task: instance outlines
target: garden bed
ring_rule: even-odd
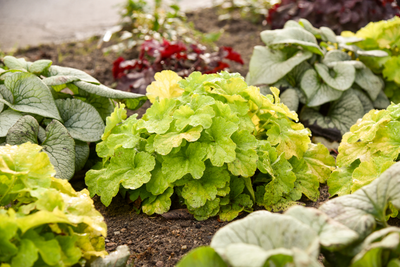
[[[174,266],[183,255],[195,247],[209,244],[214,233],[220,228],[226,225],[226,222],[219,222],[216,217],[204,221],[198,222],[183,212],[178,219],[167,219],[162,216],[148,216],[136,213],[135,203],[130,203],[118,195],[107,209],[100,201],[98,197],[94,197],[96,208],[104,215],[108,228],[108,235],[106,241],[106,251],[112,251],[119,245],[128,245],[131,252],[131,261],[137,266]],[[114,82],[111,70],[113,61],[117,58],[116,54],[111,53],[104,55],[98,47],[98,38],[95,37],[83,42],[76,42],[57,45],[43,45],[17,51],[15,56],[24,57],[31,62],[40,59],[51,59],[55,65],[77,68],[84,71],[91,75],[107,86],[113,86]],[[230,72],[238,72],[245,77],[248,70],[248,65],[254,46],[262,43],[259,37],[260,31],[265,30],[265,26],[255,25],[248,21],[236,17],[228,21],[218,21],[216,9],[205,9],[188,15],[188,19],[193,22],[196,28],[202,32],[215,32],[224,28],[224,33],[217,43],[218,46],[229,46],[241,54],[245,64],[243,65],[232,63]],[[327,187],[322,185],[320,189],[320,199],[315,203],[303,198],[302,202],[309,206],[317,207],[329,197]],[[84,188],[83,175],[78,175],[71,182],[77,190]],[[137,112],[142,115],[150,104],[146,104]],[[128,58],[134,58],[138,55],[133,52],[122,56]],[[182,207],[174,206],[170,210]],[[242,214],[239,218],[246,215]]]

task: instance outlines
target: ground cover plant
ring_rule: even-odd
[[[220,47],[218,52],[208,53],[205,46],[192,44],[189,47],[181,42],[170,42],[164,39],[161,43],[153,39],[145,42],[141,45],[139,59],[127,60],[120,57],[113,63],[113,76],[118,83],[116,88],[120,90],[133,92],[142,94],[146,94],[146,89],[149,84],[154,81],[154,74],[163,70],[172,70],[182,77],[186,77],[194,71],[199,71],[204,74],[215,73],[229,68],[229,64],[224,61],[225,58],[243,65],[244,63],[240,55],[230,47]]]
[[[392,104],[385,110],[372,110],[354,125],[351,128],[349,132],[344,135],[339,147],[339,153],[336,159],[336,163],[338,167],[332,174],[328,180],[329,192],[332,196],[336,195],[340,196],[356,192],[379,177],[383,172],[398,161],[400,150],[398,143],[400,124],[400,105]],[[396,216],[398,211],[394,210],[392,216]]]
[[[7,55],[4,59],[4,67],[0,69],[0,144],[10,144],[15,145],[24,143],[28,141],[42,145],[43,149],[48,155],[57,172],[56,177],[70,179],[75,172],[83,168],[89,157],[89,143],[99,141],[105,127],[104,122],[113,110],[115,105],[113,100],[123,100],[129,109],[135,109],[141,106],[146,99],[144,95],[135,94],[111,89],[99,83],[96,79],[82,71],[68,67],[53,66],[51,60],[40,60],[33,62],[27,62],[23,59],[18,59]]]
[[[222,32],[218,32],[206,35],[196,31],[192,25],[188,23],[185,13],[181,11],[179,5],[175,4],[167,4],[161,0],[154,0],[152,5],[148,3],[151,1],[135,0],[127,0],[122,7],[121,16],[121,28],[116,28],[115,32],[113,33],[111,31],[104,36],[103,40],[110,41],[112,34],[116,35],[118,43],[104,49],[105,52],[112,51],[120,53],[141,45],[144,41],[152,39],[162,43],[163,40],[174,41],[181,41],[188,45],[192,44],[203,43],[211,44],[218,39]]]
[[[395,17],[387,21],[371,22],[363,28],[357,31],[355,34],[351,32],[343,32],[341,36],[352,37],[357,37],[350,48],[357,54],[357,47],[367,50],[381,49],[388,53],[388,56],[383,58],[372,58],[360,56],[360,60],[363,62],[376,73],[382,74],[385,80],[385,93],[390,100],[396,103],[400,102],[400,17]]]
[[[265,86],[266,85],[279,87],[283,91],[281,97],[283,102],[288,105],[290,109],[299,112],[300,121],[310,128],[313,133],[324,136],[332,140],[340,140],[342,135],[347,132],[354,123],[372,108],[385,108],[390,104],[383,91],[384,81],[357,58],[361,55],[374,58],[387,56],[386,52],[379,50],[372,50],[366,51],[359,49],[356,54],[347,49],[346,40],[335,35],[333,31],[326,27],[314,28],[306,19],[300,19],[299,22],[288,21],[282,30],[268,30],[261,32],[261,38],[266,46],[255,46],[246,79],[249,85]]]
[[[0,257],[1,267],[14,266],[71,266],[77,263],[83,263],[97,257],[107,255],[104,246],[104,238],[107,233],[107,228],[100,213],[95,208],[87,190],[76,192],[66,180],[54,178],[55,171],[48,157],[44,152],[40,152],[42,148],[35,144],[26,143],[19,146],[0,146]]]
[[[279,3],[279,0],[274,1],[254,0],[224,0],[219,2],[216,6],[219,12],[219,20],[228,20],[232,18],[237,11],[243,19],[249,20],[253,23],[264,23],[266,18],[268,14],[269,9],[271,9],[273,5]]]
[[[147,89],[147,96],[153,104],[139,121],[133,115],[127,119],[123,106],[117,108],[109,118],[101,141],[96,148],[98,155],[103,159],[103,163],[87,173],[85,181],[92,196],[98,195],[107,207],[119,191],[124,194],[128,194],[131,200],[141,204],[142,211],[148,215],[166,213],[170,208],[173,194],[177,195],[197,220],[204,220],[217,214],[222,221],[230,221],[243,211],[250,211],[255,203],[270,210],[281,210],[293,205],[304,195],[315,201],[319,196],[319,182],[324,183],[334,167],[334,160],[323,145],[310,144],[310,131],[297,121],[297,114],[289,110],[279,99],[279,90],[272,88],[273,95],[262,96],[257,87],[247,86],[240,74],[230,74],[226,72],[204,75],[196,71],[184,80],[171,71],[164,71],[155,75],[156,80]]]
[[[363,27],[369,23],[392,18],[400,15],[400,9],[394,0],[319,0],[283,0],[274,6],[269,10],[267,20],[273,29],[281,29],[288,20],[293,20],[306,19],[318,28],[323,26],[328,27],[338,34],[345,30],[356,31]]]
[[[257,211],[240,220],[233,222],[222,228],[214,235],[210,247],[201,247],[191,252],[178,263],[177,267],[194,266],[292,266],[353,266],[400,266],[400,228],[389,226],[386,221],[386,209],[392,205],[399,210],[400,163],[396,163],[370,184],[363,187],[352,195],[342,196],[326,202],[318,209],[296,206],[289,209],[283,214],[274,214],[267,211]],[[321,252],[323,256],[323,265],[317,260]]]

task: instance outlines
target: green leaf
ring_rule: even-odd
[[[243,130],[233,133],[232,139],[236,146],[235,152],[236,154],[236,159],[232,162],[228,163],[228,168],[231,173],[236,176],[250,177],[253,176],[257,168],[257,164],[258,156],[256,150],[256,138],[247,131]]]
[[[363,69],[358,69],[356,70],[355,83],[356,83],[367,92],[372,101],[375,101],[379,93],[384,87],[384,83],[381,78],[380,78],[372,73],[372,71],[368,68],[361,68]]]
[[[75,142],[75,172],[81,170],[84,166],[89,156],[90,151],[89,146],[87,142],[83,142],[78,140],[74,140]]]
[[[400,176],[400,163],[395,163],[378,178],[369,184],[361,188],[352,194],[333,199],[323,204],[320,209],[333,219],[345,225],[359,234],[361,239],[370,234],[375,229],[377,221],[378,222],[386,225],[386,209],[391,202],[396,209],[400,208],[399,196]]]
[[[27,113],[31,113],[50,118],[53,118],[61,121],[62,120],[59,114],[52,95],[48,87],[35,75],[28,73],[17,73],[7,77],[4,84],[11,92],[13,96],[13,101],[9,102],[5,100],[0,99],[0,102],[2,102],[14,110]]]
[[[231,136],[238,128],[238,126],[231,122],[227,121],[224,118],[218,117],[213,118],[213,123],[211,127],[203,132],[202,136],[199,141],[206,147],[207,151],[207,157],[211,162],[215,166],[221,167],[224,163],[229,163],[234,161],[236,157],[236,144],[232,141]]]
[[[154,139],[154,143],[153,146],[155,147],[155,151],[160,154],[163,155],[168,155],[171,151],[173,148],[178,147],[180,146],[183,140],[185,140],[189,142],[193,142],[197,141],[200,137],[203,130],[201,126],[197,126],[197,127],[192,128],[184,132],[167,132],[166,134],[160,135],[156,135]]]
[[[175,99],[164,98],[160,101],[155,101],[151,107],[147,110],[145,115],[143,116],[142,120],[140,120],[138,124],[138,128],[145,128],[149,133],[153,133],[162,134],[166,133],[170,127],[170,125],[173,120],[172,114],[175,108],[177,103]]]
[[[300,114],[300,118],[303,123],[314,131],[314,127],[318,129],[323,129],[331,131],[335,131],[342,135],[349,131],[350,127],[357,122],[357,120],[363,116],[363,107],[360,101],[356,95],[350,91],[346,91],[340,99],[332,104],[329,109],[327,117],[323,115],[316,110],[309,108],[304,108]],[[335,137],[332,138],[335,140]]]
[[[185,147],[182,147],[178,153],[166,155],[163,159],[162,166],[162,171],[170,184],[182,178],[185,174],[190,174],[196,179],[200,179],[203,175],[206,168],[204,162],[207,151],[204,145],[200,143],[196,142],[197,143],[192,143]]]
[[[250,62],[249,69],[249,73],[247,74],[246,81],[249,85],[272,84],[276,82],[283,77],[288,73],[296,66],[308,59],[312,57],[312,53],[308,51],[304,51],[298,50],[293,56],[289,57],[288,53],[284,51],[280,50],[274,50],[270,48],[266,47],[259,46],[255,46]]]
[[[19,242],[21,242],[18,253],[12,260],[11,262],[12,266],[19,267],[31,266],[35,263],[38,258],[38,249],[32,241],[28,239],[23,239]]]
[[[29,66],[29,72],[33,73],[37,75],[39,75],[43,73],[45,71],[52,65],[52,61],[50,60],[45,59],[41,59],[34,62]]]
[[[18,59],[12,56],[5,56],[3,60],[4,63],[9,69],[14,70],[18,70],[27,71],[28,68],[27,63],[25,60],[26,59],[20,58]]]
[[[69,180],[71,179],[75,172],[75,143],[73,138],[69,134],[67,130],[59,121],[53,120],[46,128],[46,139],[41,145],[46,153],[49,157],[52,164],[57,172],[55,176],[56,177]]]
[[[163,193],[155,197],[153,201],[152,197],[148,198],[143,201],[142,208],[143,212],[147,214],[147,215],[151,215],[155,213],[160,214],[166,213],[170,208],[171,204],[171,200],[170,198],[174,192],[173,188],[172,187],[168,187]]]
[[[299,104],[299,97],[297,91],[294,89],[290,88],[286,90],[280,95],[281,102],[285,104],[289,109],[293,111],[297,111]]]
[[[399,229],[396,227],[389,227],[375,232],[368,236],[364,241],[361,246],[361,251],[353,258],[351,267],[364,267],[383,266],[383,262],[387,261],[391,258],[398,258],[394,255],[398,254],[398,246],[400,242],[399,234]],[[393,254],[389,256],[389,254],[391,251]]]
[[[67,130],[60,122],[53,120],[46,128],[46,138],[42,144],[43,149],[48,155],[52,164],[57,172],[56,177],[69,180],[73,175],[75,171],[75,143],[71,136],[69,135]],[[37,121],[32,116],[26,115],[11,127],[7,135],[7,143],[14,145],[24,144],[25,142],[38,143],[39,125]]]
[[[14,219],[9,216],[10,215],[4,214],[0,214],[0,222],[1,220],[0,229],[0,248],[1,246],[0,255],[0,261],[4,262],[9,261],[9,259],[19,252],[18,251],[25,250],[22,248],[17,248],[11,241],[12,238],[16,235],[18,228],[17,224],[15,224]],[[0,204],[2,204],[1,201]]]
[[[387,80],[396,82],[399,86],[400,84],[400,56],[392,56],[389,60],[388,59],[384,65],[384,68],[382,72],[382,73]]]
[[[330,28],[326,27],[320,27],[321,37],[321,39],[325,42],[337,43],[336,35]]]
[[[93,94],[88,94],[90,95],[86,97],[84,101],[94,107],[100,115],[104,122],[106,119],[114,110],[114,105],[113,101],[107,98],[98,96]]]
[[[61,259],[61,248],[58,243],[56,239],[46,240],[32,229],[28,231],[23,235],[23,239],[27,239],[31,241],[36,247],[41,257],[45,263],[51,266],[57,264]]]
[[[211,201],[215,199],[217,195],[219,189],[224,188],[226,184],[230,181],[230,176],[228,171],[224,168],[216,167],[208,165],[205,171],[203,176],[199,179],[189,178],[185,179],[185,184],[182,189],[182,195],[184,198],[186,203],[193,208],[198,208],[205,205],[207,200]]]
[[[331,87],[322,80],[319,77],[317,73],[314,69],[308,69],[304,74],[300,85],[302,90],[305,94],[307,98],[307,106],[312,107],[319,106],[325,103],[333,101],[338,99],[342,96],[343,92],[335,89]]]
[[[373,103],[374,108],[379,109],[383,109],[387,108],[390,104],[390,103],[389,99],[388,99],[383,91],[380,91],[377,98],[376,99]]]
[[[333,220],[322,212],[316,209],[301,207],[303,206],[294,206],[284,213],[285,215],[290,216],[308,226],[312,228],[318,234],[320,241],[319,241],[322,247],[330,251],[337,251],[342,249],[356,241],[359,237],[357,233],[343,225]]]
[[[193,250],[192,250],[181,259],[176,266],[179,267],[226,267],[228,266],[213,248],[204,246],[200,247],[198,247]]]
[[[0,137],[5,137],[10,128],[23,116],[21,113],[9,109],[0,113]]]
[[[289,161],[293,168],[292,170],[296,177],[296,180],[294,184],[294,189],[290,193],[292,200],[296,200],[300,199],[301,195],[303,194],[309,199],[313,201],[317,201],[319,197],[319,177],[313,173],[309,168],[304,159],[299,159],[293,156]]]
[[[215,198],[215,199],[211,201],[207,201],[205,205],[198,208],[192,208],[191,206],[187,206],[189,212],[193,214],[196,220],[200,221],[205,220],[218,214],[218,213],[220,209],[220,198]]]
[[[363,106],[364,114],[368,113],[368,112],[374,108],[373,104],[369,97],[368,97],[366,93],[358,89],[350,89],[359,99],[361,103]]]
[[[356,76],[355,68],[351,65],[339,62],[330,70],[326,65],[318,63],[315,64],[315,68],[318,73],[327,85],[335,89],[340,91],[344,91],[350,88],[354,81]]]
[[[90,83],[83,81],[77,81],[73,83],[80,89],[89,93],[108,98],[117,99],[133,99],[137,98],[146,99],[144,95],[132,93],[114,89],[112,89],[101,84],[98,85]]]
[[[345,166],[338,168],[332,172],[332,173],[327,183],[329,187],[329,194],[332,196],[336,195],[340,196],[349,194],[351,193],[352,181],[353,180],[352,176],[355,169],[359,166],[360,162],[359,161],[355,161],[349,166]]]
[[[14,101],[14,97],[10,90],[3,84],[0,84],[0,95],[2,95],[2,98],[11,103],[12,102]],[[5,105],[2,103],[1,101],[1,105]]]
[[[58,77],[58,76],[62,77],[64,76],[75,77],[80,80],[83,81],[96,84],[101,84],[97,80],[85,72],[74,68],[64,67],[52,65],[49,69],[45,76],[50,77]]]
[[[90,142],[95,142],[100,140],[102,135],[104,131],[104,123],[102,119],[99,114],[94,107],[80,100],[76,99],[57,99],[56,104],[59,111],[64,122],[64,125],[67,129],[69,133],[73,138],[81,141]]]
[[[216,102],[212,97],[206,96],[196,95],[196,94],[191,97],[191,102],[187,105],[182,105],[174,112],[173,116],[176,121],[175,125],[177,130],[180,131],[184,129],[188,125],[195,127],[197,126],[201,126],[205,129],[211,127],[212,119],[215,115],[215,114],[211,106]]]
[[[265,211],[257,211],[243,219],[233,222],[222,228],[214,235],[210,246],[220,255],[225,259],[230,266],[257,266],[261,267],[270,264],[274,264],[274,266],[285,266],[285,263],[293,263],[294,253],[295,247],[303,249],[306,259],[305,266],[320,266],[310,263],[315,261],[310,259],[316,259],[319,253],[319,240],[316,232],[306,225],[298,221],[287,215],[275,214]],[[295,266],[302,266],[296,264]]]
[[[303,158],[308,167],[312,174],[318,177],[319,183],[325,183],[327,179],[335,168],[335,159],[330,155],[329,151],[325,146],[319,143],[317,145],[309,143],[309,149],[304,153]]]
[[[96,194],[100,196],[103,204],[107,206],[111,203],[112,198],[118,193],[120,185],[128,189],[137,189],[149,181],[151,177],[151,172],[155,166],[155,158],[148,153],[144,152],[137,152],[133,149],[117,148],[114,157],[112,157],[109,164],[106,169],[96,170],[89,170],[86,174],[85,180],[88,187],[92,194]]]
[[[8,144],[15,145],[19,145],[28,142],[30,142],[34,144],[38,144],[37,135],[38,137],[39,126],[38,122],[32,116],[28,115],[27,115],[20,118],[9,130],[7,134],[6,141]]]
[[[276,119],[274,124],[267,132],[268,140],[272,145],[276,145],[276,149],[278,154],[282,154],[286,159],[290,159],[293,155],[299,158],[303,157],[304,152],[308,149],[308,145],[310,142],[309,136],[311,135],[310,131],[302,125],[297,124],[291,121],[286,118]]]
[[[323,52],[321,50],[315,37],[309,32],[301,28],[296,27],[296,28],[291,27],[280,30],[266,30],[260,33],[261,38],[264,43],[269,46],[280,44],[291,44],[298,45],[311,52],[319,55],[323,56]]]
[[[265,187],[265,192],[263,198],[263,202],[259,204],[264,205],[268,209],[285,209],[275,205],[280,201],[281,201],[284,194],[288,194],[294,188],[294,184],[296,180],[296,177],[292,170],[293,169],[291,165],[285,158],[283,154],[277,156],[276,154],[269,151],[269,158],[270,156],[269,162],[271,162],[271,167],[273,171],[272,180]],[[273,152],[274,148],[270,148]]]
[[[56,75],[58,76],[53,76],[42,79],[42,82],[46,84],[48,86],[61,86],[62,89],[58,90],[56,90],[57,92],[60,91],[66,87],[68,83],[69,83],[81,80],[78,77],[74,76],[68,76]]]
[[[253,203],[249,195],[245,194],[241,194],[236,197],[230,199],[230,203],[226,205],[221,205],[221,206],[219,214],[219,219],[223,221],[230,221],[237,217],[241,211],[242,212],[246,207],[247,211],[252,207]]]
[[[363,116],[362,120],[359,121],[350,128],[350,132],[345,135],[342,142],[343,144],[347,143],[345,142],[352,143],[358,142],[360,140],[364,142],[369,142],[375,139],[377,131],[381,128],[386,126],[392,119],[389,112],[385,110],[378,111],[376,110],[372,110]]]

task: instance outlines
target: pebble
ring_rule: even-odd
[[[106,244],[108,247],[114,246],[117,244],[113,242],[110,242]]]
[[[129,245],[133,244],[132,243],[132,241],[130,240],[126,243]]]
[[[122,232],[119,231],[116,231],[115,230],[114,235],[118,235]]]
[[[181,250],[186,250],[187,248],[186,244],[185,246],[184,244],[181,248]]]
[[[119,231],[124,232],[128,229],[124,228],[123,228]]]
[[[156,263],[156,267],[163,267],[164,265],[163,261],[159,261]]]
[[[106,243],[110,242],[110,240],[106,239],[105,240]]]

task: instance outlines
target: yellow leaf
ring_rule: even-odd
[[[178,83],[182,78],[174,72],[169,70],[166,70],[155,74],[155,81],[150,84],[147,88],[147,93],[146,95],[152,104],[158,98],[159,101],[165,98],[172,98],[179,97],[183,93],[183,89],[179,87]]]

